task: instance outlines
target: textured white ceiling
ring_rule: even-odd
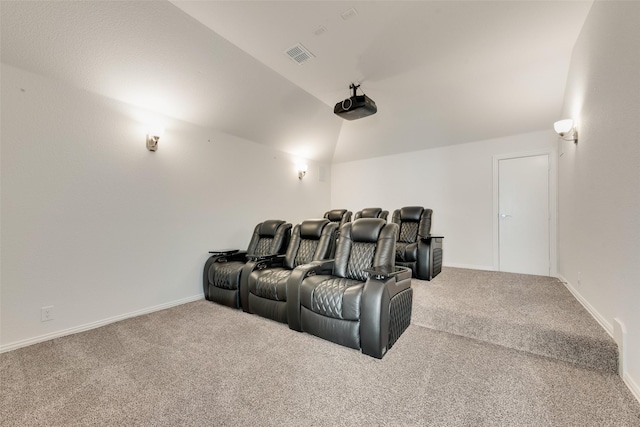
[[[2,1],[2,62],[58,79],[99,94],[200,125],[218,129],[310,159],[339,162],[484,139],[549,128],[560,112],[571,51],[593,1],[281,1],[224,1],[14,2]],[[365,92],[378,103],[378,114],[350,123],[332,115],[333,104],[349,96],[348,84],[353,81],[361,82]],[[317,56],[304,65],[297,65],[282,52],[299,41]],[[355,7],[358,15],[343,21],[341,13]],[[320,25],[327,31],[319,36],[313,33]]]

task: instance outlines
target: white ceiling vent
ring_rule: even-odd
[[[305,48],[302,44],[298,43],[285,51],[284,53],[288,56],[295,62],[301,65],[307,62],[315,57],[312,53]]]
[[[322,25],[318,26],[313,32],[313,33],[315,36],[319,36],[326,33],[328,31],[326,27]]]
[[[354,8],[352,8],[340,14],[343,20],[349,20],[355,17],[358,13],[356,9]]]

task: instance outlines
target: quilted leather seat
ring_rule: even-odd
[[[410,323],[412,295],[410,269],[401,268],[388,275],[372,277],[366,269],[384,266],[391,271],[394,267],[395,243],[399,226],[387,223],[382,219],[365,218],[344,225],[336,252],[335,260],[319,261],[300,266],[294,270],[287,283],[288,321],[290,329],[303,331],[351,348],[360,349],[363,353],[381,359]]]
[[[251,271],[247,274],[243,273],[241,280],[241,296],[243,311],[252,313],[287,324],[287,281],[293,269],[301,265],[315,261],[327,259],[332,252],[332,246],[334,242],[334,234],[337,227],[337,223],[332,223],[327,219],[315,219],[302,222],[294,227],[289,245],[285,256],[257,261],[257,265],[253,266],[250,261],[245,268]]]
[[[383,218],[386,222],[389,212],[380,208],[366,208],[359,211],[355,213],[354,220],[357,220],[363,218]]]
[[[203,286],[206,299],[235,308],[241,307],[239,286],[243,269],[248,261],[254,257],[278,254],[283,254],[289,242],[291,230],[291,224],[278,220],[268,220],[258,224],[255,228],[247,250],[243,251],[232,251],[212,252],[212,256],[206,261],[203,274]]]
[[[391,221],[399,226],[399,233],[396,245],[396,254],[395,259],[396,265],[408,267],[412,270],[413,277],[425,280],[430,280],[441,272],[442,260],[442,236],[432,236],[430,232],[432,220],[432,210],[416,206],[395,209]]]

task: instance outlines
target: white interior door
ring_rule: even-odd
[[[501,271],[550,276],[550,222],[549,179],[550,163],[549,154],[504,159],[500,159],[498,165],[498,194],[499,254],[499,267]]]

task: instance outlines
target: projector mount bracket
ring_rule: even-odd
[[[342,101],[342,108],[345,110],[349,110],[352,106],[352,102],[353,104],[352,98],[348,98]],[[356,96],[357,90],[360,86],[360,84],[351,83],[349,87],[349,88],[353,90],[353,98],[357,97]],[[344,104],[348,102],[348,106]]]

